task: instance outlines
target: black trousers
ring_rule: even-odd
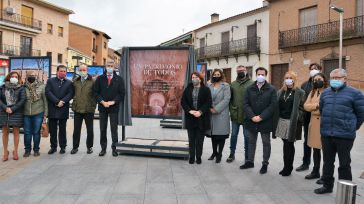
[[[108,120],[110,117],[110,127],[111,131],[112,143],[111,147],[114,151],[116,148],[116,146],[115,146],[118,142],[118,113],[99,112],[100,118],[99,117],[100,123],[100,132],[101,130],[100,139],[100,143],[102,150],[106,150],[107,146],[107,126]]]
[[[218,155],[222,155],[223,150],[225,143],[226,138],[225,140],[225,138],[221,138],[212,136],[211,138],[212,142],[213,154]]]
[[[67,119],[54,119],[50,118],[48,121],[48,122],[50,137],[51,148],[56,149],[57,149],[57,131],[58,133],[59,145],[61,149],[66,148],[67,144],[66,129]]]
[[[295,151],[294,142],[289,142],[289,141],[285,139],[281,139],[283,140],[283,155],[284,165],[284,169],[291,172],[293,170],[293,166]]]
[[[313,173],[319,174],[320,172],[321,155],[321,149],[319,149],[313,148],[313,160],[314,162]]]
[[[201,158],[203,150],[204,137],[204,133],[198,128],[190,128],[192,129],[187,129],[189,141],[189,151],[190,159]]]
[[[93,147],[94,135],[93,127],[94,113],[81,113],[75,112],[74,115],[74,122],[73,141],[73,148],[76,149],[79,147],[80,142],[80,138],[83,120],[85,120],[86,127],[87,131],[87,135],[86,144],[87,148],[89,148]]]
[[[304,164],[308,166],[310,165],[311,161],[311,156],[312,148],[307,145],[308,137],[308,133],[309,123],[304,123],[303,130],[304,128],[304,136],[303,151],[304,149],[303,164]]]
[[[336,153],[338,154],[339,162],[339,166],[338,171],[339,179],[346,180],[352,180],[351,166],[350,167],[351,162],[351,158],[350,154],[351,148],[352,150],[354,140],[328,137],[321,137],[322,142],[323,158],[323,174],[322,179],[326,188],[332,189],[334,184],[334,179],[333,175],[335,166],[334,165],[335,161]]]

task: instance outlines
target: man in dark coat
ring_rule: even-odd
[[[67,68],[65,65],[59,65],[57,68],[57,76],[52,78],[48,79],[45,90],[45,93],[48,100],[48,117],[50,137],[51,148],[47,154],[52,154],[57,151],[57,129],[59,129],[58,135],[59,143],[60,149],[61,147],[60,153],[63,154],[65,153],[65,149],[67,145],[66,130],[66,124],[69,117],[69,102],[73,97],[74,93],[74,89],[71,81],[66,78]]]
[[[337,152],[339,160],[338,176],[340,180],[352,180],[351,165],[351,159],[350,154],[356,135],[356,131],[360,128],[364,121],[364,95],[358,90],[346,85],[347,72],[343,69],[335,69],[330,74],[330,84],[331,88],[326,89],[322,94],[320,98],[319,108],[321,114],[320,129],[323,154],[323,173],[322,180],[324,186],[313,191],[317,194],[331,193],[334,185],[334,165]]]
[[[99,103],[98,107],[100,116],[100,132],[101,130],[100,139],[100,143],[102,149],[98,156],[103,156],[106,154],[107,142],[107,126],[108,118],[110,118],[110,124],[112,139],[112,155],[116,157],[118,155],[116,151],[116,147],[115,145],[118,141],[118,115],[120,103],[123,103],[125,93],[124,82],[122,78],[116,74],[115,70],[115,66],[113,61],[108,61],[107,63],[106,70],[103,75],[99,76],[96,80],[94,87],[94,94],[96,98],[97,103]]]
[[[307,145],[308,134],[308,130],[311,116],[311,112],[304,111],[303,120],[304,118],[303,130],[304,128],[304,140],[303,147],[304,153],[302,161],[303,161],[301,165],[297,168],[296,167],[296,171],[301,171],[308,170],[311,160],[311,149],[312,148]],[[315,63],[311,63],[309,67],[310,73],[310,78],[305,82],[301,85],[301,89],[305,91],[305,98],[306,100],[313,87],[313,78],[316,74],[321,72],[322,68],[319,64]]]
[[[257,81],[249,87],[246,92],[244,101],[245,121],[245,126],[247,130],[249,137],[248,158],[242,166],[240,166],[240,169],[246,169],[254,167],[254,161],[256,146],[257,136],[260,131],[263,144],[263,159],[262,166],[260,170],[261,175],[267,172],[271,150],[270,138],[270,134],[273,130],[273,118],[275,106],[277,99],[277,93],[274,87],[267,82],[266,81],[266,77],[268,72],[264,67],[260,67],[256,69]]]

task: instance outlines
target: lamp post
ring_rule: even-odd
[[[231,28],[232,38],[231,36],[231,41],[233,41],[233,36],[234,28],[240,28],[237,26],[232,26]]]
[[[339,68],[342,68],[342,55],[343,39],[343,19],[344,9],[342,8],[340,8],[334,5],[332,5],[329,7],[340,14],[340,31],[339,48]]]

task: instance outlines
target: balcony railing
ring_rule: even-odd
[[[340,27],[340,23],[341,22],[337,21],[332,22],[310,26],[297,29],[290,30],[279,32],[279,48],[281,49],[298,46],[320,43],[325,42],[335,41],[339,39]],[[364,16],[359,16],[343,20],[343,39],[348,39],[360,37],[364,37]]]
[[[1,10],[0,20],[6,22],[22,26],[33,29],[41,31],[42,29],[42,21],[32,18],[18,14],[10,14],[5,11],[6,10]]]
[[[10,45],[2,44],[0,46],[0,54],[10,56],[40,56],[41,54],[40,50],[31,49],[20,47]]]
[[[234,55],[244,54],[259,53],[260,51],[260,37],[253,37],[249,38],[246,38],[227,42],[219,44],[212,45],[196,49],[197,57],[197,59],[204,59],[220,57],[226,57]]]

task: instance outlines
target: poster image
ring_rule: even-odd
[[[196,71],[200,73],[205,79],[205,84],[207,80],[208,80],[207,75],[207,63],[200,63],[196,65]]]
[[[0,59],[0,85],[1,87],[4,83],[5,78],[7,73],[6,72],[6,71],[8,68],[9,61],[6,59]]]
[[[18,71],[21,76],[24,83],[26,76],[26,72],[30,70],[36,71],[37,73],[38,80],[41,81],[46,82],[50,76],[51,68],[51,58],[49,57],[23,57],[25,58],[19,57],[13,57],[15,58],[10,58],[10,71]]]
[[[133,116],[172,118],[181,117],[182,111],[180,103],[184,87],[185,80],[188,63],[189,50],[185,49],[144,49],[146,50],[139,49],[135,50],[130,50],[129,57],[129,63],[131,87],[131,110]]]
[[[92,65],[88,66],[88,72],[91,76],[92,75],[93,78],[97,78],[99,76],[103,74],[105,67],[103,66],[90,66]],[[75,74],[78,74],[79,70],[79,66],[75,66],[74,71],[75,69]]]

